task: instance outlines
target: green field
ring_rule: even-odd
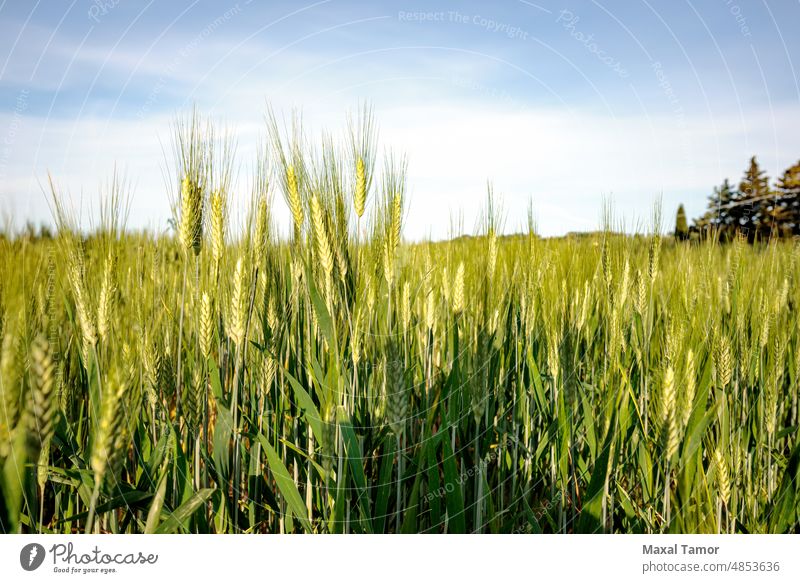
[[[679,242],[665,235],[625,236],[606,230],[583,237],[543,239],[530,232],[498,238],[501,219],[490,193],[478,236],[440,243],[403,241],[405,177],[402,159],[376,165],[370,120],[362,117],[342,144],[325,141],[313,152],[295,132],[282,133],[274,122],[249,188],[250,203],[243,230],[232,227],[231,151],[194,118],[176,128],[174,183],[175,229],[159,236],[124,230],[126,200],[121,182],[111,182],[99,225],[82,231],[55,186],[53,203],[58,229],[52,237],[7,236],[1,239],[2,354],[0,364],[0,532],[369,533],[522,533],[797,532],[800,527],[798,400],[800,379],[800,247],[797,243]],[[279,234],[272,208],[287,203],[294,221],[288,235]]]

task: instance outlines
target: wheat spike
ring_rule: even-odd
[[[392,200],[391,225],[392,253],[395,253],[400,243],[402,226],[402,218],[403,204],[401,192],[396,192]]]
[[[199,429],[202,410],[202,403],[205,390],[205,376],[203,375],[200,366],[193,367],[191,382],[187,388],[182,394],[183,399],[182,408],[188,424],[190,431],[195,434]]]
[[[609,234],[604,234],[601,249],[601,264],[603,279],[605,283],[606,290],[611,294],[612,290],[611,286],[613,279],[613,275],[611,263],[609,238]]]
[[[410,329],[411,317],[411,308],[410,285],[408,281],[403,282],[401,297],[401,317],[403,329],[407,331]]]
[[[766,381],[765,391],[764,420],[764,425],[769,442],[771,441],[775,433],[777,422],[777,396],[778,390],[777,386],[778,382],[774,375],[770,375]]]
[[[720,388],[725,388],[730,384],[732,376],[732,359],[730,342],[726,335],[720,334],[717,342],[716,349],[714,353],[714,367],[717,383]]]
[[[199,341],[202,354],[207,361],[211,354],[211,348],[213,336],[214,320],[213,308],[211,299],[207,292],[203,292],[201,304],[200,321],[200,330]]]
[[[357,368],[359,363],[361,360],[362,331],[364,315],[364,308],[358,307],[355,311],[351,334],[351,357],[353,364],[353,366]]]
[[[723,503],[727,505],[731,494],[731,487],[730,476],[726,459],[721,449],[717,448],[713,454],[713,463],[717,478],[717,484],[719,496]]]
[[[622,276],[619,287],[617,305],[620,309],[624,308],[627,302],[630,284],[630,261],[626,258],[624,263]]]
[[[227,218],[226,200],[221,190],[216,190],[211,194],[210,201],[211,229],[211,252],[214,265],[217,271],[224,256],[225,246],[226,216]]]
[[[769,309],[766,297],[762,295],[761,308],[761,314],[766,316],[761,318],[762,319],[759,337],[759,346],[762,350],[767,346],[772,325],[772,311]]]
[[[359,157],[356,163],[356,186],[354,196],[354,204],[357,215],[359,219],[363,217],[367,195],[365,166],[364,163],[363,158]]]
[[[323,211],[317,195],[313,195],[311,199],[311,217],[314,237],[316,244],[319,262],[328,278],[332,276],[334,262],[332,250],[326,229]]]
[[[187,175],[183,179],[181,187],[181,193],[179,233],[182,244],[187,253],[191,250],[195,255],[199,255],[202,245],[203,221],[203,194],[200,186]]]
[[[84,278],[84,264],[82,251],[78,250],[74,250],[70,255],[70,263],[68,267],[68,275],[75,299],[75,304],[77,316],[83,339],[83,352],[84,360],[88,362],[89,356],[91,351],[97,343],[97,335],[95,326],[92,318],[85,291]]]
[[[107,340],[111,316],[113,299],[116,289],[114,279],[114,266],[115,262],[113,256],[109,255],[106,259],[104,267],[103,278],[100,295],[98,303],[97,326],[97,330],[100,340],[104,342]]]
[[[30,353],[32,373],[32,399],[34,427],[32,429],[40,445],[47,443],[51,438],[53,431],[53,419],[56,402],[54,398],[55,381],[55,367],[51,356],[49,344],[44,335],[38,335],[32,344]]]
[[[641,271],[637,270],[636,281],[636,295],[634,299],[635,303],[635,309],[640,315],[644,315],[647,308],[647,292],[645,279]]]
[[[651,243],[648,254],[648,272],[651,282],[654,282],[658,274],[661,243],[661,236],[657,234],[651,238]]]
[[[102,484],[107,468],[113,464],[114,457],[120,453],[114,446],[117,433],[122,428],[124,411],[121,404],[124,393],[124,386],[114,378],[107,388],[104,395],[101,414],[93,447],[90,463],[96,485]]]
[[[269,237],[269,208],[266,196],[260,196],[257,202],[255,224],[256,228],[254,238],[253,252],[255,257],[255,262],[257,265],[261,262],[266,250]]]
[[[457,315],[461,314],[464,309],[464,293],[465,289],[464,274],[465,267],[463,261],[458,264],[452,291],[452,304],[453,312]]]
[[[299,240],[304,220],[304,216],[302,200],[300,194],[296,172],[294,166],[290,165],[287,169],[287,179],[288,191],[287,196],[290,209],[293,219],[296,239]]]
[[[246,272],[242,257],[237,260],[233,281],[233,288],[231,296],[229,318],[229,331],[231,338],[237,347],[241,347],[245,339],[246,317],[246,297],[247,293]]]
[[[679,444],[679,439],[676,415],[676,393],[674,377],[674,372],[672,366],[668,365],[664,374],[661,399],[662,413],[662,438],[667,460],[670,460],[676,452]]]
[[[270,354],[265,352],[262,367],[262,384],[260,388],[262,395],[270,389],[276,376],[277,368],[277,360]]]
[[[384,241],[383,250],[383,267],[384,277],[389,287],[392,287],[394,279],[394,257],[391,248],[391,242],[389,237]]]
[[[392,431],[399,436],[403,431],[408,414],[408,396],[404,376],[404,368],[400,352],[394,345],[394,341],[390,341],[391,345],[387,353],[386,372],[386,385],[387,415],[389,424]]]
[[[561,342],[561,337],[559,333],[554,330],[551,330],[552,333],[548,334],[547,341],[547,365],[554,388],[557,386],[561,367],[559,349]]]

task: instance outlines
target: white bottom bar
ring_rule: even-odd
[[[703,536],[699,535],[509,535],[315,536],[187,535],[158,536],[128,535],[52,536],[11,535],[0,537],[0,578],[4,581],[82,580],[88,578],[123,582],[174,577],[194,581],[235,581],[240,577],[258,576],[260,580],[323,581],[327,583],[413,579],[422,581],[541,581],[559,578],[574,581],[708,580],[799,581],[800,538],[790,535]]]

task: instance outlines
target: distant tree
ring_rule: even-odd
[[[719,187],[715,187],[713,193],[708,200],[708,209],[704,215],[694,221],[694,226],[701,236],[718,236],[724,240],[730,237],[735,231],[734,218],[729,211],[738,199],[738,194],[732,187],[727,177]]]
[[[775,224],[771,213],[773,201],[770,200],[772,193],[765,171],[761,170],[755,156],[753,156],[742,180],[739,185],[739,195],[735,200],[736,204],[731,207],[730,212],[733,219],[733,224],[737,230],[744,231],[750,241],[756,238],[768,238]]]
[[[747,237],[750,242],[776,237],[800,236],[800,161],[783,172],[773,189],[765,172],[760,167],[755,156],[753,156],[737,189],[733,188],[727,179],[717,188],[709,198],[707,211],[700,217],[694,221],[693,231],[698,232],[700,236],[714,236],[722,240],[732,240],[738,233]],[[678,231],[676,222],[676,237]]]
[[[773,214],[781,226],[781,236],[800,236],[800,161],[786,170],[776,184],[775,209]]]
[[[679,240],[685,240],[689,238],[689,229],[685,210],[683,204],[680,204],[677,211],[676,218],[676,222],[674,235]]]

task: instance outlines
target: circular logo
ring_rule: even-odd
[[[23,547],[20,553],[20,563],[23,569],[27,571],[33,571],[40,567],[45,558],[45,550],[43,546],[37,543],[30,543]]]

